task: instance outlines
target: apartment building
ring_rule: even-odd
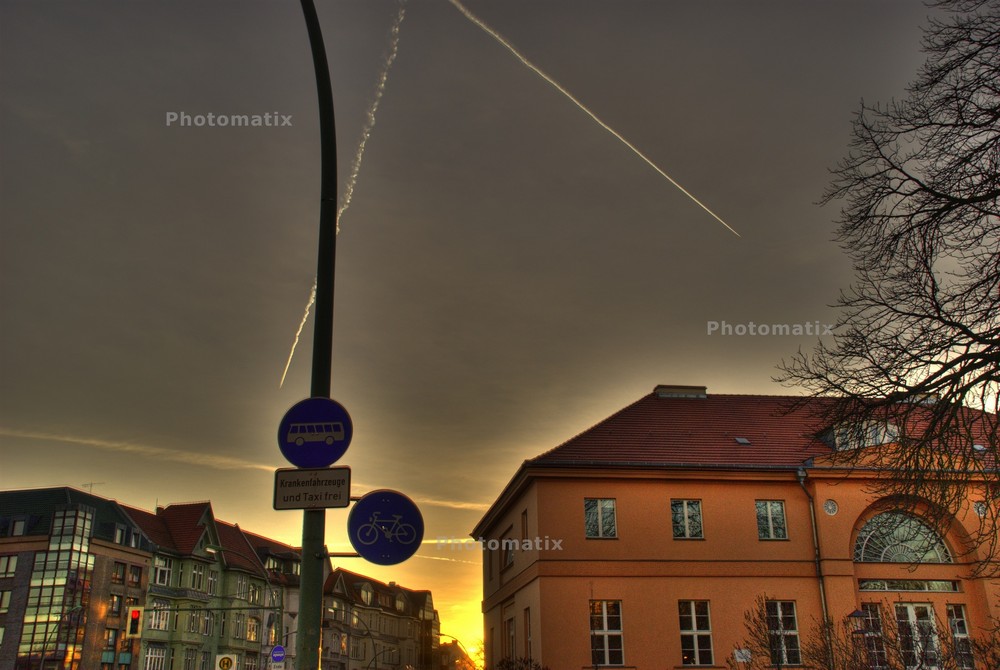
[[[69,487],[48,489],[0,492],[0,668],[27,670],[58,668],[100,668],[104,670],[131,670],[137,667],[138,642],[124,638],[127,608],[145,603],[153,551],[152,541],[117,503]]]
[[[726,667],[727,660],[746,661],[744,615],[764,600],[772,664],[779,666],[801,665],[800,637],[819,620],[842,622],[860,613],[870,625],[897,626],[905,644],[905,633],[938,622],[959,649],[967,636],[995,625],[1000,614],[1000,584],[976,574],[971,565],[982,556],[965,552],[963,541],[995,503],[982,495],[971,499],[944,534],[922,519],[920,503],[900,505],[871,496],[872,472],[833,466],[830,457],[834,450],[808,406],[792,411],[789,397],[708,394],[704,387],[658,386],[654,391],[562,445],[523,463],[471,534],[487,541],[483,570],[483,605],[487,668],[502,659],[528,657],[554,669],[624,667],[646,670],[691,667]]]
[[[322,664],[323,670],[355,670],[373,668],[390,668],[400,670],[438,670],[440,663],[439,645],[440,624],[430,591],[409,589],[392,582],[387,584],[338,567],[327,578],[324,589],[326,615],[324,620]]]
[[[20,670],[215,670],[227,656],[233,670],[266,670],[273,646],[284,645],[286,667],[295,667],[300,563],[299,549],[216,518],[209,501],[167,505],[148,511],[67,487],[0,492],[0,668]],[[437,670],[439,623],[431,592],[410,589],[340,569],[334,571],[327,559],[321,670],[369,668]],[[129,610],[143,608],[135,636],[127,634]]]

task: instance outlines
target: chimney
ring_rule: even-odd
[[[663,385],[657,385],[654,390],[655,395],[659,398],[707,398],[707,386]]]

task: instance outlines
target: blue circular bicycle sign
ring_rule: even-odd
[[[322,397],[315,397],[300,401],[289,409],[280,423],[277,436],[279,449],[289,462],[301,468],[324,468],[339,460],[347,450],[353,435],[353,424],[345,408],[334,400]]]
[[[366,494],[353,506],[348,519],[348,533],[351,544],[360,556],[372,563],[383,565],[392,565],[400,563],[411,557],[421,545],[424,529],[422,516],[416,504],[404,494],[390,490],[378,490]]]

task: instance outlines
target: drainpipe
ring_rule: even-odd
[[[805,481],[807,477],[807,471],[803,468],[799,468],[797,472],[798,478],[798,483],[808,498],[813,542],[815,569],[818,582],[819,592],[823,616],[825,622],[829,622],[830,620],[826,596],[825,581],[821,565],[821,555],[818,534],[817,521],[814,498],[809,492],[805,485]]]

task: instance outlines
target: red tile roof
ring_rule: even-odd
[[[122,508],[154,544],[170,549],[174,549],[175,545],[165,521],[154,513],[129,506],[119,503]]]
[[[266,575],[263,564],[260,560],[253,546],[238,526],[216,519],[215,522],[226,563],[229,567],[241,568],[260,575]]]
[[[662,397],[655,391],[565,443],[526,462],[526,466],[683,466],[796,467],[810,458],[830,453],[831,448],[815,436],[822,427],[816,411],[824,400],[814,399],[793,410],[794,403],[803,401],[803,397],[714,394],[697,397]],[[742,438],[750,444],[741,444],[736,438]]]
[[[168,529],[173,540],[173,547],[182,554],[191,554],[206,531],[207,527],[213,520],[213,515],[210,502],[202,502],[175,504],[157,510],[157,516],[162,519]]]

